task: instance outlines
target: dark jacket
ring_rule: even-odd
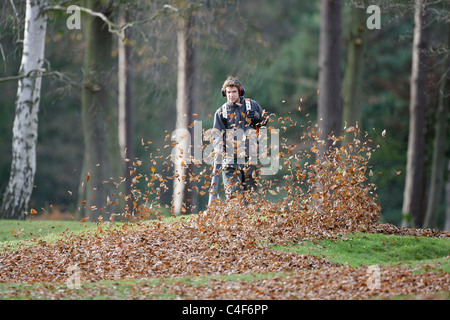
[[[226,140],[227,135],[231,135],[236,145],[234,146],[235,152],[233,152],[235,161],[238,158],[248,159],[248,155],[255,154],[250,152],[250,148],[252,147],[251,134],[255,133],[256,129],[267,122],[267,117],[264,111],[256,101],[240,97],[240,107],[236,104],[225,103],[217,110],[214,116],[213,136],[216,155],[225,151],[232,152],[226,147],[231,148],[231,142]],[[245,141],[245,156],[244,158],[241,152],[240,156],[236,151],[239,150],[244,151],[242,143]],[[245,99],[250,101],[250,110],[248,110]],[[252,114],[251,118],[247,115]],[[239,141],[241,137],[244,138],[240,141]],[[257,148],[257,145],[253,146]]]

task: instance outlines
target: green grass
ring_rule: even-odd
[[[32,245],[41,240],[48,242],[56,241],[64,237],[78,234],[82,232],[95,231],[98,227],[98,223],[92,222],[69,221],[53,220],[0,220],[0,250],[15,250],[22,246]],[[165,223],[174,223],[179,221],[180,217],[163,217],[162,220]],[[116,222],[112,223],[106,222],[108,224],[107,228],[112,228],[123,225],[126,222]],[[153,219],[143,221],[143,223],[151,223],[155,220]],[[103,228],[106,225],[102,224]]]
[[[346,240],[334,241],[326,240],[311,242],[305,242],[292,246],[274,246],[277,250],[293,251],[302,254],[307,254],[325,258],[332,261],[343,264],[347,264],[354,267],[379,264],[382,265],[391,265],[407,263],[412,266],[439,263],[445,271],[450,272],[450,260],[444,258],[450,255],[450,239],[446,238],[441,239],[437,238],[405,236],[375,234],[357,233],[355,234],[347,235]]]
[[[81,285],[82,290],[76,289],[69,290],[66,283],[59,284],[47,283],[22,283],[0,284],[0,296],[9,297],[8,299],[21,300],[42,300],[52,299],[83,300],[106,300],[143,299],[137,294],[141,294],[147,299],[174,299],[175,297],[164,290],[159,290],[161,286],[174,284],[180,280],[172,279],[160,279],[157,278],[153,279],[110,280],[89,283],[84,281]],[[12,298],[11,291],[15,292]],[[62,291],[64,294],[60,295]]]
[[[319,241],[307,241],[291,246],[273,246],[278,250],[293,251],[300,254],[307,254],[325,258],[338,263],[347,264],[354,267],[374,265],[410,265],[419,271],[430,269],[425,265],[430,265],[432,270],[450,272],[450,238],[437,238],[402,236],[377,234],[357,233],[350,234],[338,241],[323,240]],[[32,284],[0,284],[0,296],[16,299],[120,299],[171,299],[176,298],[166,289],[181,282],[192,284],[199,287],[206,285],[213,277],[227,281],[247,281],[277,276],[273,274],[247,274],[245,275],[234,275],[191,277],[99,281],[91,283],[83,283],[83,290],[67,290],[67,284],[36,283]],[[38,238],[48,242],[55,241],[70,234],[97,229],[97,224],[72,221],[37,220],[31,221],[0,220],[0,251],[8,246],[9,251],[24,245],[34,245]],[[164,219],[165,223],[174,223],[178,219]],[[448,298],[448,292],[444,292],[444,298]]]
[[[84,282],[79,285],[83,290],[75,289],[69,290],[66,283],[8,283],[4,284],[0,283],[0,298],[19,300],[39,300],[56,299],[79,300],[111,300],[134,299],[157,299],[162,300],[178,298],[169,290],[171,286],[176,286],[182,283],[200,288],[207,286],[209,281],[213,280],[234,281],[246,281],[259,280],[277,276],[282,276],[290,273],[272,273],[258,274],[254,274],[213,275],[203,276],[194,276],[162,278],[135,279],[108,280],[93,282]]]
[[[47,236],[51,234],[59,234],[65,231],[68,232],[76,232],[95,228],[95,224],[91,222],[87,223],[87,222],[68,221],[46,220],[20,220],[22,221],[14,220],[0,220],[0,242],[32,239],[36,237],[40,237]]]
[[[43,241],[50,242],[55,241],[71,234],[76,234],[85,231],[97,229],[97,224],[90,222],[47,220],[0,220],[0,250],[15,250],[22,246],[26,246],[36,244],[37,241]]]
[[[335,262],[352,266],[372,265],[376,264],[387,265],[406,263],[412,265],[441,263],[448,273],[450,272],[449,259],[442,259],[450,254],[450,238],[437,238],[404,236],[377,234],[357,233],[348,235],[339,241],[324,240],[311,242],[307,241],[293,246],[273,246],[278,250],[292,251],[302,254],[307,254],[325,258]],[[31,245],[38,239],[52,242],[71,233],[75,234],[80,232],[97,229],[97,224],[90,222],[43,220],[26,220],[22,221],[12,220],[0,220],[0,246],[4,248],[7,243],[10,249],[17,248],[19,244]],[[163,219],[167,223],[172,223],[174,218]]]

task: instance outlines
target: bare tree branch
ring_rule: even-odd
[[[112,33],[117,35],[121,40],[125,39],[124,31],[128,28],[151,21],[159,16],[163,10],[157,10],[150,18],[138,21],[128,22],[122,25],[117,24],[112,21],[101,12],[94,11],[88,8],[77,6],[81,11],[93,16],[100,18],[108,27],[108,31]],[[68,8],[61,5],[54,5],[52,6],[45,7],[42,9],[46,11],[49,10],[55,10],[66,11]],[[164,10],[166,7],[164,5]]]
[[[131,26],[130,22],[126,24],[122,26],[121,26],[113,22],[106,17],[103,13],[94,11],[88,8],[78,6],[79,10],[88,14],[99,18],[108,26],[108,31],[112,33],[117,35],[119,38],[123,39],[124,37],[123,31],[127,28]],[[53,10],[57,10],[66,11],[67,9],[68,8],[60,5],[54,5],[52,6],[48,6],[43,8],[44,11]]]
[[[26,74],[19,75],[0,78],[0,83],[11,81],[15,81],[26,78],[31,77],[47,77],[54,76],[59,79],[62,80],[66,81],[72,84],[72,85],[75,84],[62,73],[58,71],[44,72],[47,70],[43,68],[41,69],[35,69],[30,71]],[[41,74],[38,73],[41,72]]]

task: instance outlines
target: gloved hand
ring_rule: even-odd
[[[248,111],[247,112],[247,118],[248,118],[253,121],[257,121],[260,120],[260,116],[259,112],[258,112],[254,110],[250,110]]]

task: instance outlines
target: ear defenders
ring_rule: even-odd
[[[239,94],[240,96],[244,96],[245,92],[245,90],[244,86],[240,85],[238,91],[239,89]],[[223,97],[226,97],[226,92],[224,88],[222,88],[221,91]]]

